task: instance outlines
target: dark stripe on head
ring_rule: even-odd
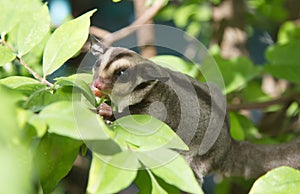
[[[104,69],[105,70],[107,70],[113,62],[114,62],[124,57],[133,57],[133,54],[129,51],[127,51],[127,52],[122,49],[123,50],[115,50],[118,52],[112,52],[110,56],[110,60],[107,63]]]

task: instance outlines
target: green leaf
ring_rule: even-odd
[[[93,151],[94,154],[105,155],[105,156],[109,155],[113,155],[118,153],[122,151],[122,150],[118,144],[111,139],[106,139],[108,140],[84,140],[85,143],[90,150]]]
[[[64,77],[55,79],[58,81],[56,83],[63,86],[71,86],[79,89],[89,102],[93,105],[97,104],[96,103],[96,100],[94,95],[89,85],[87,84],[92,82],[92,78],[90,74],[76,74],[69,77]]]
[[[233,137],[238,140],[251,139],[256,139],[260,137],[261,137],[261,135],[258,130],[250,119],[236,112],[230,112],[230,121],[231,127],[230,132]]]
[[[47,86],[34,79],[26,77],[20,76],[12,76],[2,79],[0,79],[0,84],[2,84],[19,91],[24,94],[26,95],[30,95],[35,92],[42,89],[46,89]]]
[[[189,20],[191,16],[192,15],[198,11],[197,9],[197,5],[193,4],[189,4],[191,5],[186,5],[182,6],[176,10],[175,14],[174,15],[174,23],[179,27],[185,27],[189,22]]]
[[[254,78],[256,76],[261,72],[261,68],[257,66],[254,66],[254,65],[248,58],[244,57],[240,57],[229,59],[224,59],[217,55],[213,57],[218,65],[223,77],[225,85],[225,91],[227,94],[234,91],[234,90],[242,88],[246,86],[247,82]],[[211,75],[207,75],[208,77]]]
[[[237,114],[236,114],[232,112],[230,112],[230,125],[231,125],[230,129],[230,133],[233,138],[237,140],[244,140],[245,138],[245,134],[241,125],[238,118]]]
[[[147,170],[149,171],[147,171],[151,179],[152,187],[151,194],[167,194],[167,193],[159,184],[151,172],[152,171]]]
[[[291,21],[288,21],[281,25],[281,26],[278,33],[278,44],[285,44],[289,42],[295,41],[300,39],[300,27],[295,24],[295,23]]]
[[[0,14],[1,12],[0,19],[0,31],[1,35],[2,33],[6,34],[7,33],[19,22],[21,14],[22,9],[19,9],[22,7],[22,3],[23,2],[14,0],[8,1],[1,0],[0,3]]]
[[[4,65],[9,62],[10,62],[16,58],[16,55],[10,50],[4,46],[1,46],[0,44],[0,67]]]
[[[152,192],[153,193],[158,190],[157,186],[158,187],[168,193],[174,194],[178,194],[180,193],[178,188],[169,184],[168,184],[158,177],[153,175],[153,173],[149,170],[140,170],[139,169],[138,174],[134,182],[136,186],[137,186],[139,190],[138,194],[148,194]],[[150,172],[152,176],[150,177]]]
[[[2,114],[0,118],[0,129],[1,127],[0,133],[0,137],[1,145],[11,144],[14,137],[16,139],[20,133],[19,124],[17,120],[16,119],[17,112],[16,108],[16,102],[21,98],[15,91],[0,84],[0,94],[1,92],[0,99],[0,108],[1,110],[5,110],[5,114]]]
[[[47,134],[40,142],[37,149],[35,158],[37,166],[39,178],[44,192],[46,194],[51,193],[57,184],[70,170],[78,154],[80,145],[82,144],[82,142],[65,137],[52,134]]]
[[[192,36],[197,37],[201,31],[201,23],[198,22],[200,21],[192,21],[188,26],[186,30],[187,33]]]
[[[77,18],[66,23],[62,25],[57,29],[55,31],[50,37],[45,47],[43,61],[43,71],[44,77],[54,72],[60,67],[70,58],[82,47],[85,42],[87,38],[89,33],[90,19],[91,15],[97,10],[92,10]]]
[[[21,76],[12,76],[2,79],[0,79],[0,83],[5,85],[11,88],[16,88],[24,85],[31,84],[35,84],[39,83],[38,81],[32,78]]]
[[[266,101],[271,99],[271,97],[266,94],[262,91],[261,83],[256,80],[252,80],[254,81],[249,82],[245,88],[241,91],[241,96],[243,100],[243,102],[261,102]]]
[[[27,142],[23,141],[25,137],[23,126],[23,123],[19,122],[23,120],[22,115],[24,110],[17,108],[17,102],[23,97],[19,93],[14,90],[0,84],[0,108],[3,112],[0,117],[0,140],[1,144],[0,149],[0,154],[1,158],[0,163],[0,170],[1,174],[0,179],[0,183],[1,193],[22,193],[27,194],[34,193],[32,181],[32,176],[33,170],[31,162],[32,160],[30,152],[32,151],[27,147]],[[19,111],[23,112],[19,115]]]
[[[41,63],[43,55],[44,48],[51,34],[51,33],[49,30],[48,32],[44,37],[41,42],[40,42],[25,55],[22,57],[24,61],[32,67],[34,71],[35,71],[40,75],[42,75],[42,68]],[[17,39],[16,37],[15,39]]]
[[[176,194],[180,194],[180,189],[173,185],[166,183],[164,180],[157,176],[155,176],[155,178],[160,186],[168,193]]]
[[[75,102],[64,101],[60,101],[52,104],[43,109],[39,115],[49,126],[49,133],[55,133],[60,135],[69,137],[74,139],[83,140],[104,140],[109,138],[104,132],[107,127],[97,114],[92,112],[83,106],[79,103]]]
[[[115,121],[115,124],[113,129],[116,133],[114,140],[118,142],[118,143],[125,148],[128,148],[128,143],[135,147],[137,146],[139,151],[146,150],[154,150],[162,147],[167,148],[179,149],[184,150],[188,150],[187,146],[180,138],[169,126],[157,119],[149,115],[130,115],[121,118]]]
[[[72,100],[72,91],[61,91],[61,89],[57,89],[54,94],[53,91],[51,89],[45,88],[44,89],[38,90],[33,93],[28,99],[25,103],[24,106],[26,109],[30,109],[34,112],[38,112],[40,111],[46,106],[55,102],[60,101],[65,101]]]
[[[50,17],[47,5],[45,5],[38,9],[40,10],[35,10],[30,13],[26,14],[22,19],[22,21],[18,27],[18,46],[17,44],[18,50],[18,55],[21,56],[25,55],[39,43],[40,43],[47,34],[49,30],[50,26]]]
[[[139,160],[157,176],[161,178],[167,183],[175,186],[184,191],[191,193],[203,193],[203,192],[196,179],[192,171],[187,163],[182,156],[175,152],[170,150],[163,149],[159,149],[154,151],[141,152],[137,152],[137,157],[138,155]]]
[[[169,55],[159,55],[161,56],[156,56],[151,58],[152,61],[157,64],[161,66],[169,69],[190,75],[190,76],[196,78],[199,73],[199,69],[198,71],[197,66],[190,63],[178,57]]]
[[[209,21],[211,18],[212,14],[212,10],[209,4],[201,4],[203,5],[198,5],[197,11],[194,16],[193,18],[197,20],[195,21]]]
[[[33,126],[34,126],[35,129],[38,137],[42,137],[46,134],[47,130],[47,125],[45,121],[37,115],[35,114],[33,115],[32,115],[28,121],[29,124]]]
[[[279,167],[270,171],[266,174],[256,180],[249,193],[250,194],[293,194],[300,193],[300,172],[297,170],[290,167],[288,167],[282,166],[284,167]]]
[[[299,74],[300,74],[299,62],[300,58],[299,51],[300,53],[300,41],[298,40],[299,41],[294,41],[284,45],[277,45],[269,47],[269,48],[266,53],[266,58],[268,59],[269,63],[269,64],[265,66],[266,71],[278,78],[282,78],[293,82],[299,82],[300,80]]]
[[[0,19],[1,23],[0,24],[0,33],[2,34],[6,34],[12,30],[18,23],[22,21],[23,17],[40,7],[42,5],[40,0],[12,0],[8,1],[2,0],[0,2],[0,14],[1,12]]]
[[[148,170],[139,170],[135,180],[134,182],[136,186],[137,186],[139,190],[138,194],[147,194],[151,193],[151,180],[147,171]]]
[[[0,149],[0,155],[2,156],[0,162],[0,170],[1,174],[0,179],[0,183],[1,193],[12,193],[10,194],[17,193],[28,194],[35,193],[32,182],[32,173],[31,168],[32,170],[31,164],[24,164],[24,159],[28,157],[28,149],[16,147],[12,149],[8,149],[7,147],[3,147],[3,143]]]
[[[282,65],[267,65],[265,66],[265,70],[272,75],[277,78],[285,79],[290,81],[293,82],[299,82],[300,80],[299,73],[300,75],[300,67],[299,69],[298,65],[290,65],[284,64]]]
[[[113,156],[106,162],[103,161],[100,156],[94,154],[90,170],[89,176],[88,187],[87,189],[88,193],[95,193],[99,194],[104,193],[115,193],[127,187],[132,183],[135,178],[137,174],[137,169],[139,168],[139,164],[137,159],[133,152],[127,151],[129,152],[122,152]],[[116,164],[120,164],[122,166],[116,166]]]

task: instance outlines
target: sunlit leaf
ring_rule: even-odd
[[[148,168],[157,176],[161,178],[167,183],[175,186],[184,191],[191,193],[203,193],[201,188],[198,183],[192,171],[187,163],[182,156],[175,152],[170,150],[163,149],[159,149],[154,151],[141,152],[137,152],[137,155],[140,161]]]
[[[291,21],[286,21],[288,22],[283,23],[280,28],[278,34],[278,41],[276,41],[280,44],[285,44],[292,41],[300,39],[300,27],[295,24],[295,23]]]
[[[0,44],[0,67],[4,65],[9,62],[10,62],[16,58],[16,55],[10,50],[4,46],[1,46]]]
[[[11,89],[4,86],[0,84],[0,94],[1,92],[0,99],[0,108],[1,110],[5,110],[5,114],[2,114],[0,118],[0,126],[2,130],[0,130],[0,139],[2,143],[2,145],[11,144],[14,137],[16,139],[19,135],[20,131],[18,123],[16,120],[17,110],[16,102],[21,99],[21,96]]]
[[[149,115],[130,115],[121,118],[115,121],[114,129],[113,129],[116,133],[114,140],[120,143],[125,148],[129,147],[127,143],[134,145],[132,146],[137,146],[138,150],[154,150],[160,148],[172,148],[177,149],[188,150],[187,146],[177,135],[169,126],[157,119]]]
[[[197,8],[198,7],[194,4],[188,4],[190,5],[186,5],[179,7],[176,11],[174,15],[173,13],[174,19],[174,23],[179,27],[185,27],[189,22],[189,20],[191,16],[192,15],[198,11]]]
[[[85,42],[87,38],[89,33],[90,19],[91,15],[97,10],[92,10],[79,17],[64,24],[57,29],[55,31],[50,37],[45,47],[43,61],[43,72],[44,76],[51,74],[59,68],[81,48]]]
[[[23,97],[19,93],[0,84],[0,109],[4,111],[0,118],[0,140],[1,144],[0,149],[0,154],[1,158],[0,163],[0,170],[1,174],[0,179],[0,183],[1,193],[21,193],[28,194],[33,193],[32,176],[32,168],[31,163],[32,159],[30,154],[30,150],[22,139],[24,137],[22,133],[23,129],[19,128],[23,125],[18,122],[23,119],[19,117],[18,111],[20,110],[17,106],[17,102]]]
[[[192,21],[188,26],[186,30],[187,33],[192,36],[198,36],[201,30],[201,23],[200,25],[199,21]]]
[[[41,89],[45,89],[47,86],[32,78],[20,76],[12,76],[2,79],[0,79],[0,83],[14,89],[19,91],[25,94],[25,95],[29,95]]]
[[[11,88],[15,88],[19,87],[23,85],[31,84],[35,84],[39,83],[38,81],[32,78],[20,76],[12,76],[2,79],[0,79],[0,83],[5,85]]]
[[[18,23],[22,21],[24,15],[30,13],[40,7],[41,7],[42,3],[40,0],[11,0],[9,1],[1,0],[0,3],[0,31],[1,34],[6,34],[12,30]]]
[[[44,136],[47,131],[47,125],[45,121],[40,117],[38,115],[34,114],[28,121],[28,123],[35,127],[36,131],[38,137],[40,137]]]
[[[121,190],[126,188],[132,183],[135,178],[137,174],[137,170],[139,167],[138,161],[135,155],[131,152],[122,152],[113,156],[108,161],[104,161],[98,156],[94,154],[90,170],[88,186],[87,190],[89,194],[98,193],[96,194],[116,193]],[[119,166],[115,164],[121,164]]]
[[[298,170],[288,167],[279,167],[277,168],[272,170],[258,179],[256,181],[250,191],[249,194],[295,194],[300,192],[300,173]]]
[[[74,139],[85,140],[98,140],[96,139],[102,140],[109,139],[102,129],[106,127],[103,121],[99,117],[96,113],[91,112],[91,111],[84,107],[79,103],[67,101],[61,101],[52,104],[43,109],[39,115],[49,126],[49,133],[55,133],[60,135],[69,137]]]
[[[4,33],[6,34],[8,32],[19,22],[22,11],[22,9],[20,9],[22,6],[22,4],[20,0],[19,1],[13,0],[9,1],[1,0],[0,3],[0,26],[0,33]]]
[[[17,36],[18,42],[18,53],[20,56],[24,55],[34,48],[37,44],[41,42],[48,32],[50,27],[50,17],[47,5],[43,5],[39,10],[26,14],[23,18],[22,21],[18,27],[18,38]]]

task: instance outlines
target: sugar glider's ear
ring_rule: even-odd
[[[97,39],[94,35],[90,34],[89,38],[90,42],[90,51],[94,56],[98,56],[104,54],[107,49],[106,45],[101,41]]]
[[[165,70],[161,68],[157,65],[152,62],[148,61],[147,62],[143,62],[138,64],[144,70],[141,73],[142,76],[144,80],[152,81],[156,81],[165,82],[169,80],[169,78],[164,71]]]

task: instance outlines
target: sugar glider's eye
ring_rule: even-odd
[[[115,74],[117,78],[117,81],[124,83],[129,81],[130,77],[129,75],[129,71],[126,69],[121,69],[115,72],[117,73]]]

